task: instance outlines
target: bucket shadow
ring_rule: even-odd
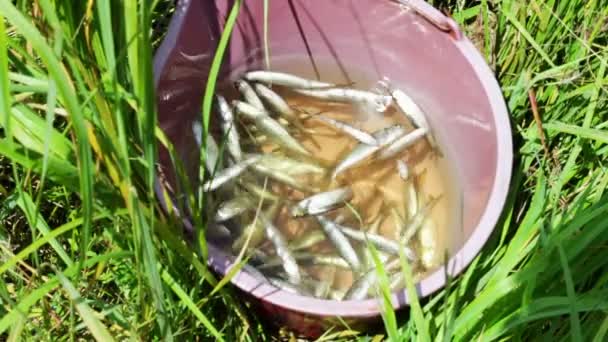
[[[306,49],[308,57],[309,57],[310,61],[315,73],[315,77],[320,80],[320,74],[313,55],[309,44],[305,34],[299,17],[296,9],[293,3],[293,0],[288,0],[289,7],[295,22],[297,26],[298,30]]]
[[[302,2],[299,1],[300,7],[307,18],[317,31],[320,37],[326,45],[330,53],[334,59],[341,73],[345,80],[345,83],[352,84],[353,82],[349,76],[345,66],[338,56],[337,52],[327,36],[319,23]],[[295,7],[293,4],[293,0],[289,0],[290,8],[297,22],[298,27],[307,47],[307,50],[310,54],[311,59],[312,57],[312,53],[308,44],[306,40],[304,32],[302,31],[301,24],[297,15]],[[314,68],[318,79],[319,77],[319,73],[317,68],[315,64]]]
[[[246,1],[242,6],[241,14],[244,19],[245,23],[237,21],[237,25],[243,39],[244,51],[251,51],[255,53],[250,56],[246,56],[245,61],[247,69],[252,69],[254,61],[261,59],[264,55],[261,51],[262,41],[260,34],[249,5]],[[250,29],[249,30],[243,25],[248,25]]]
[[[369,38],[363,25],[360,16],[352,2],[349,2],[349,9],[356,23],[363,41],[364,41],[364,47],[368,54],[372,62],[373,67],[376,74],[376,79],[381,79],[382,77],[378,63],[372,50],[372,43]]]

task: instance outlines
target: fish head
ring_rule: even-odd
[[[235,89],[236,87],[237,89],[237,90],[241,91],[247,87],[248,86],[247,82],[242,79],[240,79],[234,82]]]
[[[382,96],[378,96],[373,102],[375,112],[381,113],[385,112],[391,104],[392,104],[393,100],[392,96],[386,95]]]
[[[301,207],[296,205],[297,206],[293,206],[290,210],[292,217],[302,217],[306,215],[306,211],[305,209]]]

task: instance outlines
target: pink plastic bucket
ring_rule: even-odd
[[[453,162],[462,191],[462,230],[461,243],[447,265],[447,272],[452,275],[459,274],[478,253],[492,232],[501,212],[507,194],[512,164],[512,141],[507,111],[498,85],[486,63],[468,39],[463,36],[454,22],[421,0],[402,1],[372,0],[278,1],[269,1],[271,65],[280,65],[282,60],[296,57],[309,61],[297,67],[311,76],[320,60],[325,68],[329,67],[344,75],[344,82],[349,81],[349,67],[366,70],[377,79],[387,76],[409,94],[430,115],[429,119],[444,152]],[[201,101],[212,58],[231,2],[218,0],[181,0],[178,5],[165,38],[155,57],[156,81],[160,124],[186,162],[197,160],[197,149],[191,131],[192,120],[200,115]],[[378,322],[380,310],[378,299],[341,302],[302,297],[278,289],[242,271],[232,281],[260,310],[264,316],[277,324],[289,327],[308,336],[317,336],[328,326],[338,323],[337,316],[351,324]],[[263,15],[262,0],[244,1],[219,80],[234,76],[237,71],[263,68]],[[445,271],[442,267],[417,285],[419,296],[427,296],[445,285]],[[210,265],[219,273],[224,275],[232,264],[232,257],[209,245]],[[407,295],[401,291],[393,294],[394,307],[399,308],[408,305]],[[170,165],[165,154],[161,153],[161,164]]]

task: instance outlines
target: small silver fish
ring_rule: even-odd
[[[256,247],[263,242],[265,234],[264,223],[259,218],[255,219],[244,228],[237,240],[236,239],[232,245],[233,251],[240,251],[246,243],[248,238],[250,239],[248,246],[248,249],[252,249]],[[264,216],[265,217],[270,220],[274,219],[276,216],[280,207],[279,202],[275,202],[263,212]]]
[[[416,260],[416,256],[414,252],[410,249],[405,246],[402,247],[400,244],[396,242],[386,238],[380,235],[367,233],[363,231],[355,229],[341,225],[336,225],[344,234],[354,240],[365,243],[368,241],[373,244],[379,249],[384,251],[395,255],[399,255],[399,250],[403,248],[406,256],[411,260]]]
[[[255,84],[254,86],[257,93],[270,107],[274,112],[290,121],[297,121],[298,117],[294,111],[284,99],[274,91],[262,84]]]
[[[377,140],[370,134],[355,127],[344,122],[327,117],[323,115],[316,115],[314,118],[328,124],[336,129],[345,133],[351,136],[362,143],[375,146],[378,145]]]
[[[314,192],[318,189],[314,188],[311,188],[307,185],[303,183],[298,181],[297,179],[286,173],[268,168],[269,167],[262,165],[256,164],[252,166],[252,170],[258,174],[262,175],[293,188],[305,192]]]
[[[337,289],[333,289],[329,291],[328,298],[332,300],[339,301],[340,301],[344,300],[346,293],[345,291],[335,290]]]
[[[212,239],[219,239],[217,240],[227,239],[231,237],[231,233],[230,231],[225,225],[211,222],[207,227],[207,231],[206,232],[208,237]]]
[[[361,300],[365,299],[368,295],[372,286],[377,282],[377,272],[375,268],[370,270],[364,274],[355,281],[351,287],[347,292],[344,297],[347,300]],[[389,271],[394,269],[399,266],[400,259],[394,259],[394,260],[385,265],[385,271]]]
[[[389,280],[390,282],[390,288],[392,291],[396,291],[405,287],[405,278],[403,272],[398,272],[392,275],[391,275]]]
[[[418,233],[418,240],[420,245],[421,253],[421,264],[427,269],[432,269],[439,265],[440,261],[440,255],[437,250],[437,242],[436,231],[434,222],[431,218],[427,218],[420,229]]]
[[[314,288],[314,296],[318,298],[324,298],[328,296],[329,292],[331,289],[332,283],[329,281],[319,281]]]
[[[298,286],[290,282],[287,282],[279,278],[271,277],[267,279],[269,280],[269,282],[274,286],[280,289],[291,293],[296,294],[307,296],[312,296],[312,294],[308,290]]]
[[[354,272],[358,272],[361,268],[361,263],[357,254],[350,243],[346,237],[338,228],[333,222],[321,215],[317,215],[316,217],[321,226],[321,227],[338,252],[349,264]]]
[[[262,110],[266,110],[261,100],[256,93],[253,88],[250,84],[243,80],[236,80],[235,84],[238,90],[242,95],[246,102],[256,108]]]
[[[250,193],[261,199],[268,200],[275,202],[279,201],[279,197],[271,192],[267,188],[266,190],[262,187],[256,184],[252,181],[246,180],[239,180],[239,183]]]
[[[290,250],[294,251],[294,252],[299,250],[306,249],[326,239],[324,232],[320,230],[313,230],[309,232],[306,232],[296,239],[291,241],[288,246],[289,246]]]
[[[251,248],[247,250],[247,256],[252,263],[255,264],[263,263],[264,262],[271,258],[270,257],[267,253],[259,249]]]
[[[249,103],[238,100],[232,100],[232,104],[235,109],[236,113],[245,117],[250,120],[255,120],[262,117],[269,117],[269,112],[264,109],[257,108]]]
[[[298,141],[294,139],[280,123],[268,116],[267,112],[255,108],[241,101],[235,101],[233,102],[237,112],[251,120],[253,120],[260,130],[262,131],[277,143],[285,148],[303,155],[310,155],[310,152],[305,149]]]
[[[222,120],[222,124],[221,125],[223,132],[226,136],[226,143],[229,154],[233,157],[234,161],[238,162],[242,160],[242,151],[241,151],[239,135],[235,124],[234,117],[232,110],[226,100],[223,96],[217,95],[216,98]]]
[[[379,150],[383,147],[391,143],[405,133],[405,129],[400,125],[395,125],[390,127],[378,130],[372,134],[378,143],[377,145],[369,145],[361,143],[356,146],[335,168],[332,175],[332,179],[345,170],[354,166]]]
[[[251,235],[248,245],[248,249],[254,248],[260,245],[264,240],[264,228],[262,224],[258,220],[254,220],[254,221],[248,224],[243,230],[241,234],[232,244],[232,250],[237,253],[239,253],[243,247],[244,247],[248,237]]]
[[[198,147],[201,147],[202,143],[202,138],[203,134],[202,125],[200,121],[197,120],[193,122],[192,126],[192,130],[196,143]]]
[[[329,280],[318,280],[309,275],[305,277],[303,277],[301,287],[304,287],[306,292],[305,292],[307,296],[311,296],[319,298],[338,300],[344,296],[344,292],[339,290],[332,289],[333,279]],[[281,276],[280,272],[278,275]]]
[[[226,201],[220,204],[216,212],[215,219],[216,222],[222,222],[228,220],[241,214],[246,211],[255,208],[255,203],[246,195],[242,194],[228,201]]]
[[[268,137],[265,135],[258,135],[253,138],[253,141],[256,143],[254,144],[262,145],[269,141]]]
[[[424,113],[420,108],[406,93],[401,90],[397,89],[392,89],[390,92],[396,104],[399,108],[413,123],[417,127],[426,129],[427,131],[431,129]]]
[[[410,182],[407,186],[406,194],[407,196],[407,211],[408,217],[412,218],[417,214],[418,210],[418,198],[414,182]]]
[[[237,177],[250,166],[255,163],[259,160],[259,156],[255,156],[237,163],[230,167],[220,171],[210,180],[209,180],[203,184],[204,192],[212,191],[218,188],[222,185],[231,180]]]
[[[389,107],[392,102],[393,98],[387,95],[382,95],[367,91],[347,88],[330,88],[328,89],[295,89],[293,90],[301,94],[319,99],[347,103],[358,103],[369,104],[373,106],[372,108],[378,112],[384,112]]]
[[[427,132],[431,132],[431,128],[429,124],[425,114],[421,109],[404,91],[397,89],[391,89],[390,92],[397,106],[410,121],[418,128],[425,128]],[[431,146],[435,147],[436,145],[435,139],[433,138],[432,134],[427,134],[426,136]]]
[[[378,157],[379,160],[385,160],[394,156],[401,152],[422,138],[426,135],[428,131],[424,128],[419,128],[397,139],[392,143],[379,152]]]
[[[303,161],[275,154],[264,154],[258,162],[258,165],[260,165],[276,171],[286,173],[290,175],[297,175],[307,173],[324,174],[327,170],[319,165],[311,162]],[[246,156],[250,156],[250,154],[246,154]]]
[[[399,175],[402,180],[407,181],[409,177],[409,168],[406,163],[402,160],[397,160],[396,163],[396,167]]]
[[[352,198],[353,194],[352,190],[348,187],[344,187],[313,195],[304,199],[291,208],[291,216],[297,217],[311,215],[318,215],[337,208],[344,205],[344,202],[349,200]]]
[[[383,220],[383,218],[381,217],[379,217],[371,223],[367,231],[367,233],[372,234],[377,234],[380,226]]]
[[[371,250],[365,245],[366,246],[362,246],[361,251],[361,258],[363,261],[365,271],[371,269],[375,267],[375,262],[373,258]],[[385,263],[393,256],[389,254],[382,251],[377,251],[380,262],[384,264]]]
[[[394,220],[396,226],[394,232],[396,240],[399,241],[404,229],[406,225],[406,220],[399,212],[395,207],[391,207],[390,210]]]
[[[377,277],[375,270],[371,270],[366,273],[358,278],[354,282],[343,298],[346,300],[362,300],[366,298],[368,294],[370,289],[376,281]]]
[[[205,166],[208,172],[211,173],[217,168],[219,170],[223,168],[218,146],[211,134],[208,134],[206,141],[206,151]],[[192,129],[196,142],[198,147],[201,148],[202,140],[203,135],[201,122],[197,120],[193,122]]]
[[[334,300],[340,300],[344,297],[345,293],[344,291],[336,290],[331,288],[332,284],[332,281],[324,280],[318,280],[310,278],[307,278],[302,281],[309,287],[315,289],[315,294],[314,292],[315,297],[320,298],[328,298]]]
[[[340,213],[334,220],[335,223],[340,224],[344,223],[346,220],[346,216],[342,213]]]
[[[344,260],[341,256],[328,254],[309,253],[303,252],[305,253],[293,253],[292,255],[296,261],[302,264],[308,264],[318,266],[332,266],[344,269],[349,271],[351,268],[350,264]],[[278,267],[283,265],[282,259],[278,258],[272,258],[258,267],[260,270]]]
[[[308,89],[330,87],[334,86],[333,84],[307,79],[286,73],[269,71],[259,70],[257,71],[253,71],[247,72],[243,77],[249,81],[256,82],[262,82],[267,84],[278,85],[293,88]]]
[[[306,156],[311,156],[310,152],[301,144],[289,134],[284,125],[270,117],[262,117],[254,121],[256,125],[260,126],[262,132],[279,145],[289,150],[300,154]]]
[[[332,266],[348,270],[352,269],[350,265],[345,259],[338,255],[333,255],[317,254],[315,253],[308,258],[311,264],[315,265],[319,265]],[[299,257],[303,257],[305,255],[299,255]]]
[[[407,245],[411,239],[418,231],[422,226],[427,218],[428,215],[433,206],[438,202],[439,198],[438,196],[437,198],[433,198],[427,202],[427,204],[420,210],[416,214],[408,223],[404,225],[402,229],[401,228],[402,233],[400,237],[400,241],[403,245]]]
[[[295,259],[289,250],[286,239],[277,227],[261,212],[258,218],[264,226],[267,239],[270,240],[274,247],[277,255],[283,263],[283,267],[288,277],[289,281],[293,284],[300,284],[301,278],[299,267]]]

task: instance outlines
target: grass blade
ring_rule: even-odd
[[[18,205],[24,213],[30,225],[41,233],[42,237],[46,237],[50,234],[50,230],[42,215],[38,212],[30,196],[26,193],[20,190],[16,201]],[[73,262],[65,250],[57,240],[51,237],[49,242],[55,251],[67,266],[72,266]]]
[[[4,19],[0,11],[0,93],[0,118],[5,129],[11,134],[10,127],[10,115],[9,115],[12,104],[9,87],[10,81],[9,83],[8,54],[8,49],[7,38]]]
[[[429,328],[420,304],[417,291],[416,290],[411,268],[404,253],[403,249],[399,249],[399,254],[402,271],[405,278],[407,297],[409,301],[411,317],[413,317],[418,334],[418,340],[426,342],[432,341],[429,332]]]
[[[151,29],[151,23],[150,12],[152,4],[148,2],[139,2],[135,0],[130,0],[124,2],[125,40],[129,42],[127,59],[132,70],[134,95],[137,100],[137,110],[138,118],[136,125],[143,151],[145,190],[146,198],[155,199],[154,187],[156,174],[157,147],[155,135],[157,124],[157,117],[151,56],[152,55],[150,38],[148,33]],[[165,302],[169,298],[165,297],[161,278],[157,268],[158,260],[152,235],[152,229],[155,224],[155,208],[153,203],[142,203],[135,191],[129,191],[127,201],[135,231],[134,238],[138,251],[138,263],[140,276],[144,276],[152,293],[152,297],[156,308],[156,319],[163,338],[170,341],[174,338]],[[105,48],[108,54],[113,54],[112,37],[111,27],[105,26]],[[105,23],[111,23],[109,7],[98,7]],[[116,62],[113,57],[108,57],[109,68]],[[127,140],[121,128],[119,140]],[[129,158],[125,153],[124,146],[122,152],[125,158]],[[119,121],[119,127],[126,123]],[[126,164],[125,169],[129,170]]]
[[[530,249],[534,246],[533,240],[538,233],[539,227],[538,221],[542,219],[542,215],[546,205],[546,183],[544,174],[539,172],[536,183],[536,187],[534,191],[534,195],[532,199],[526,215],[520,223],[518,231],[509,244],[505,254],[493,270],[494,274],[488,282],[487,286],[491,286],[504,279],[509,272],[528,254]]]
[[[1,275],[22,260],[45,244],[49,243],[61,235],[80,226],[85,220],[81,218],[78,218],[59,227],[50,232],[39,239],[37,239],[29,245],[21,250],[13,257],[0,265],[0,275]],[[94,217],[92,221],[97,221],[97,220],[110,217],[119,217],[126,214],[126,210],[122,210],[112,213],[105,213]]]
[[[543,49],[535,40],[530,33],[519,20],[518,20],[508,11],[504,11],[503,13],[506,19],[511,22],[528,42],[545,61],[552,67],[556,67],[556,66],[550,57]]]
[[[608,133],[604,130],[583,127],[575,125],[554,121],[547,123],[543,124],[543,128],[549,131],[553,131],[561,133],[571,134],[580,138],[594,140],[603,143],[608,144]]]
[[[582,341],[581,327],[578,312],[576,309],[576,304],[577,300],[573,283],[572,275],[568,263],[567,257],[561,244],[558,244],[557,248],[559,253],[560,262],[562,266],[563,270],[563,274],[566,285],[566,289],[568,297],[570,309],[570,319],[572,339],[574,341]]]
[[[91,151],[87,135],[87,127],[75,94],[71,83],[50,46],[46,43],[44,38],[31,22],[8,0],[0,0],[0,6],[3,16],[18,29],[38,53],[41,60],[47,67],[50,75],[57,85],[58,90],[69,114],[77,139],[79,168],[80,172],[80,193],[82,201],[84,219],[81,246],[81,265],[85,261],[91,233],[91,218],[93,211],[93,172]]]
[[[56,271],[58,279],[71,301],[75,303],[76,308],[84,322],[93,336],[98,341],[114,341],[112,336],[104,325],[99,320],[97,317],[98,313],[91,309],[84,299],[80,295],[74,286],[60,271]]]
[[[377,275],[378,279],[377,286],[377,290],[380,297],[381,313],[388,336],[391,341],[400,341],[396,317],[391,298],[392,293],[386,271],[378,253],[375,247],[372,243],[367,243],[367,247],[370,251]]]
[[[203,133],[202,140],[201,151],[206,151],[206,142],[208,134],[210,116],[217,80],[223,59],[225,53],[242,4],[242,0],[236,0],[233,4],[225,24],[224,29],[219,40],[209,72],[203,98],[202,111]],[[207,253],[206,242],[204,232],[204,225],[202,215],[204,207],[205,194],[203,190],[203,186],[205,177],[205,164],[206,153],[200,152],[199,173],[198,205],[199,217],[194,218],[197,237],[197,242],[203,258],[207,259]]]
[[[606,317],[603,321],[600,327],[594,337],[593,342],[598,342],[605,341],[605,338],[608,332],[608,315],[606,315]]]
[[[209,331],[214,337],[216,341],[224,341],[222,336],[215,328],[205,315],[201,312],[197,306],[192,300],[186,291],[183,290],[183,289],[166,270],[161,270],[161,276],[163,280],[171,289],[175,294],[181,301],[183,305],[187,307],[192,313]]]
[[[25,325],[26,319],[24,316],[17,316],[16,321],[11,328],[11,330],[7,339],[7,342],[16,342],[21,341],[20,336],[22,332]]]
[[[15,321],[18,315],[26,314],[33,305],[37,303],[40,299],[55,289],[59,284],[59,278],[56,276],[49,279],[41,286],[33,290],[27,295],[21,298],[17,306],[8,311],[0,320],[0,334],[10,327]],[[118,260],[131,257],[133,253],[125,252],[115,252],[89,258],[84,265],[84,267],[91,267],[97,264],[97,263],[109,260]],[[65,276],[72,277],[78,273],[78,265],[74,265],[64,271]]]
[[[271,0],[263,0],[263,14],[264,18],[263,20],[264,24],[263,25],[264,47],[264,53],[266,69],[270,70],[270,51],[268,34],[269,28],[269,20],[268,16],[269,6],[269,1]]]

